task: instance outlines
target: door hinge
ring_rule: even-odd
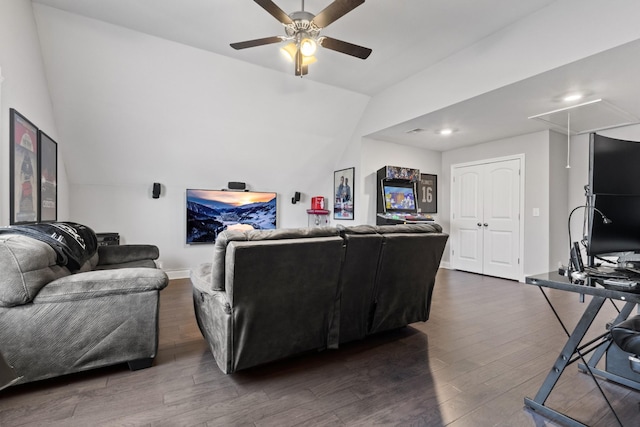
[[[518,266],[520,263],[520,258],[518,258]]]

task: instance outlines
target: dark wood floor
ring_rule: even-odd
[[[340,349],[310,354],[225,376],[219,371],[196,326],[188,280],[173,280],[161,294],[160,349],[153,368],[132,372],[122,365],[11,388],[0,392],[0,426],[236,426],[303,426],[384,425],[476,427],[489,426],[550,426],[555,425],[523,408],[523,397],[534,396],[567,338],[537,288],[519,283],[454,271],[440,270],[429,321],[344,346]],[[591,426],[618,426],[597,390],[592,379],[571,365],[546,403]],[[640,425],[640,393],[606,381],[600,381],[626,427]],[[553,291],[549,294],[571,329],[585,308],[574,294]],[[594,336],[615,316],[614,307],[608,304],[594,324]]]

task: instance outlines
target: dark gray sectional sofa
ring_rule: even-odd
[[[127,362],[132,370],[150,366],[157,352],[159,293],[168,283],[168,276],[156,267],[154,261],[158,256],[158,248],[150,245],[102,246],[75,272],[60,264],[56,253],[49,244],[24,235],[0,233],[0,352],[19,377],[18,384],[114,364]]]
[[[199,326],[221,370],[230,373],[304,352],[338,347],[342,343],[362,339],[371,334],[397,328],[428,319],[436,273],[448,238],[439,225],[431,223],[414,225],[335,227],[269,230],[225,231],[218,238],[214,246],[212,263],[203,264],[191,273],[195,311]]]

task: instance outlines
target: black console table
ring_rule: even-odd
[[[567,341],[542,385],[534,398],[525,397],[524,402],[526,407],[540,414],[553,421],[570,426],[586,426],[580,422],[545,405],[547,399],[567,366],[577,361],[583,361],[578,367],[592,376],[613,414],[617,417],[611,405],[597,382],[595,374],[640,390],[640,384],[596,368],[596,365],[604,355],[611,343],[606,333],[587,343],[582,342],[593,321],[607,299],[618,300],[625,303],[613,323],[618,323],[626,319],[631,313],[636,305],[640,303],[640,294],[603,288],[599,285],[591,286],[588,279],[586,285],[571,283],[568,277],[562,276],[556,272],[552,272],[534,276],[526,277],[525,283],[538,286],[568,336]],[[566,329],[553,305],[545,293],[544,288],[557,289],[583,295],[591,295],[592,297],[578,323],[571,333]],[[587,363],[584,358],[589,352],[593,354]]]

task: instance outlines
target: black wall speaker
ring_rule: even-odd
[[[161,191],[161,184],[159,183],[153,183],[152,196],[154,199],[158,199],[160,195]]]
[[[243,182],[228,182],[228,188],[234,190],[242,190],[246,189],[246,184]]]
[[[299,192],[295,192],[294,195],[294,197],[292,197],[292,204],[296,204],[296,202],[300,201],[301,193]]]

